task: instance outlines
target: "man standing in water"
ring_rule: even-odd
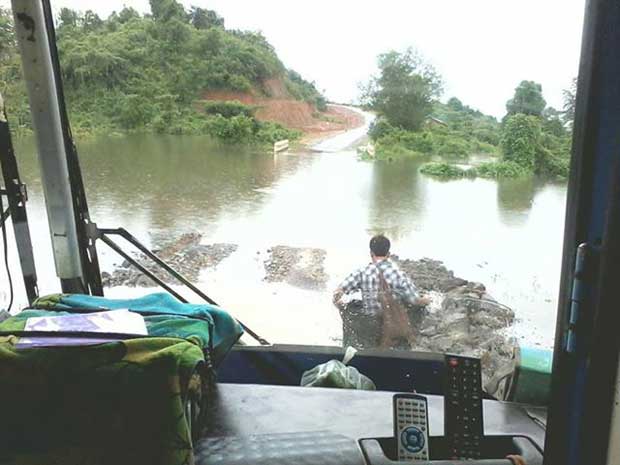
[[[378,347],[381,343],[383,327],[383,306],[381,302],[380,294],[382,279],[392,293],[392,298],[408,307],[426,306],[431,300],[427,297],[420,297],[415,287],[411,281],[390,259],[390,240],[383,235],[376,235],[370,241],[370,253],[372,261],[365,267],[350,274],[335,291],[333,297],[334,304],[339,308],[343,322],[343,346],[352,345],[356,347]],[[362,301],[353,301],[345,306],[341,303],[342,295],[361,290]]]

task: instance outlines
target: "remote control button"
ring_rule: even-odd
[[[414,426],[410,426],[401,433],[401,442],[407,451],[414,453],[417,453],[424,449],[425,443],[425,436],[423,432],[418,427]]]

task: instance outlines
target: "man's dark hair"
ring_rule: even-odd
[[[376,256],[380,257],[384,257],[388,255],[390,250],[390,243],[389,239],[382,234],[380,234],[373,237],[370,241],[370,249],[372,253]]]

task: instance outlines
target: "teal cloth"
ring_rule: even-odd
[[[212,351],[212,358],[215,365],[219,364],[244,332],[241,325],[228,313],[219,307],[208,304],[196,304],[182,303],[168,293],[154,293],[142,297],[131,299],[112,299],[94,296],[77,294],[57,294],[38,299],[35,303],[35,308],[57,311],[74,308],[96,311],[123,309],[128,309],[144,316],[148,331],[150,336],[190,338],[199,337],[201,347],[210,347]],[[195,324],[189,325],[185,324],[187,317],[207,323],[199,326]],[[19,316],[29,317],[40,315],[26,313],[37,310],[27,310],[20,313]],[[149,315],[156,312],[160,315]]]

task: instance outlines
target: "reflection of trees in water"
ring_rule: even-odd
[[[177,136],[134,135],[117,138],[100,138],[77,143],[88,198],[91,209],[99,207],[118,212],[114,217],[138,216],[146,214],[152,227],[174,229],[175,223],[184,222],[178,227],[188,229],[187,222],[196,218],[196,228],[224,212],[253,211],[266,195],[256,190],[270,186],[299,159],[292,157],[287,158],[286,163],[275,164],[273,155],[253,153],[246,148],[221,146],[204,137]],[[34,168],[36,157],[27,157],[25,170],[29,178],[38,180],[39,174]],[[110,219],[92,218],[103,225],[109,223]],[[30,143],[24,143],[24,149],[30,149]]]
[[[381,232],[385,233],[391,238],[397,239],[406,235],[413,229],[424,208],[425,198],[425,193],[420,184],[418,171],[419,163],[411,160],[405,160],[394,162],[375,161],[372,168],[373,172],[369,206],[369,233],[373,234]]]
[[[541,181],[532,176],[513,179],[501,179],[497,180],[497,196],[499,216],[503,223],[509,225],[522,224],[526,221],[534,200],[536,193],[541,189]]]

